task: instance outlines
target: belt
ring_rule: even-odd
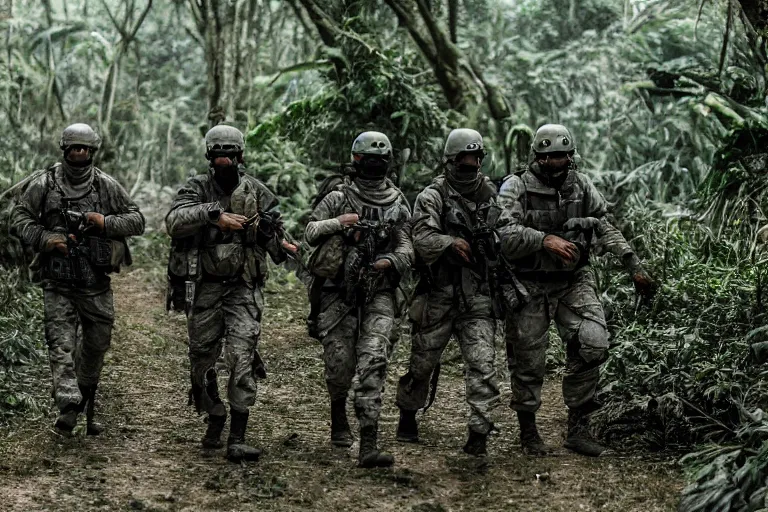
[[[225,276],[215,276],[204,272],[202,278],[203,282],[220,284],[224,284],[235,283],[239,281],[244,283],[244,280],[242,279],[242,275],[223,277]]]

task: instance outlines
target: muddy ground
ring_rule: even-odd
[[[364,470],[355,468],[356,446],[349,450],[333,449],[329,443],[329,415],[319,345],[305,334],[306,301],[299,287],[272,287],[265,319],[261,347],[270,375],[260,386],[258,402],[252,411],[249,439],[265,449],[261,462],[234,466],[223,458],[223,451],[203,452],[198,445],[205,426],[187,404],[188,370],[184,319],[165,315],[162,290],[139,269],[114,280],[118,321],[102,379],[99,413],[108,430],[99,438],[86,438],[80,429],[72,437],[60,437],[51,428],[54,414],[15,426],[0,435],[0,510],[184,510],[407,510],[427,512],[463,510],[578,511],[673,511],[684,481],[673,457],[627,455],[593,459],[573,455],[560,448],[566,415],[557,380],[551,378],[544,390],[544,406],[540,416],[544,439],[558,448],[553,457],[533,458],[521,455],[514,416],[507,406],[497,408],[496,419],[502,433],[491,440],[489,458],[482,464],[460,452],[466,433],[461,365],[445,364],[436,403],[422,420],[422,444],[402,445],[393,440],[398,415],[392,399],[397,377],[405,371],[408,354],[407,338],[397,349],[391,365],[381,421],[383,446],[395,453],[394,469]],[[502,403],[508,403],[509,392],[506,384]],[[40,382],[41,391],[50,383]]]

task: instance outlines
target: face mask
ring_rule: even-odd
[[[458,164],[455,168],[454,176],[457,181],[464,182],[472,182],[476,180],[478,176],[479,167],[471,164]]]
[[[230,163],[227,165],[219,165],[211,164],[214,173],[213,175],[214,179],[220,188],[226,193],[230,193],[239,185],[240,181],[239,167],[234,159],[228,158]]]
[[[558,189],[562,186],[569,174],[570,165],[562,166],[553,166],[541,163],[537,161],[535,165],[532,169],[534,173],[544,185],[553,188]]]
[[[365,158],[360,161],[355,163],[356,168],[360,177],[369,180],[383,180],[387,175],[389,166],[389,162],[381,158]]]

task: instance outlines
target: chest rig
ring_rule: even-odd
[[[514,262],[520,272],[540,272],[554,274],[569,274],[588,264],[592,233],[582,233],[566,232],[564,226],[568,219],[587,217],[584,186],[572,171],[559,189],[548,187],[540,182],[531,171],[526,171],[520,176],[525,188],[522,224],[527,227],[566,239],[577,245],[580,255],[579,260],[572,264],[566,264],[558,258],[542,250]]]
[[[89,212],[105,213],[99,187],[99,181],[95,169],[90,183],[86,190],[79,194],[68,193],[61,181],[63,170],[57,165],[48,170],[47,179],[47,187],[40,214],[42,224],[49,230],[66,236],[68,253],[64,255],[57,251],[46,253],[44,258],[43,277],[62,284],[78,288],[85,288],[93,286],[105,280],[105,275],[114,270],[113,253],[112,244],[101,234],[96,234],[87,226],[85,214]]]

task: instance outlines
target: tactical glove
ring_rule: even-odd
[[[644,298],[646,301],[650,301],[654,296],[658,288],[658,284],[653,279],[643,266],[638,257],[634,254],[625,256],[625,265],[629,272],[637,294]]]

